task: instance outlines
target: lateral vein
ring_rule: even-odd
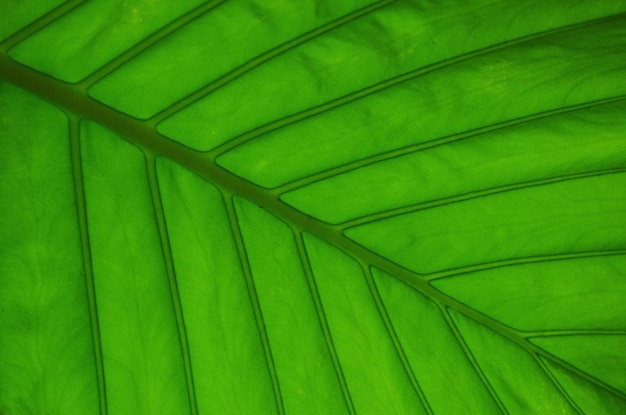
[[[334,370],[341,389],[345,404],[350,414],[355,415],[356,413],[343,371],[341,365],[339,357],[334,344],[326,316],[323,307],[313,272],[306,250],[301,231],[296,229],[292,228],[302,267],[306,276],[309,290],[311,294],[315,307],[318,319],[333,365]]]
[[[164,210],[156,172],[155,157],[152,155],[147,155],[145,160],[152,201],[156,219],[162,253],[164,260],[167,275],[170,294],[175,316],[185,375],[188,399],[191,415],[198,415],[198,408],[194,383],[190,348],[187,335],[184,317],[176,275],[172,257]]]
[[[239,257],[254,315],[265,358],[269,376],[272,384],[277,410],[279,415],[284,415],[285,411],[277,372],[273,357],[270,343],[261,307],[249,262],[235,207],[233,201],[233,194],[223,192],[225,204],[233,236]]]
[[[452,333],[455,339],[463,351],[474,371],[489,394],[494,401],[496,405],[503,414],[508,415],[508,411],[501,400],[499,396],[481,368],[462,335],[450,315],[446,307],[438,304],[439,309],[448,327]]]
[[[80,121],[75,115],[69,115],[69,132],[72,170],[75,198],[77,208],[78,224],[80,235],[85,284],[90,321],[92,344],[94,354],[95,368],[96,373],[100,415],[104,415],[108,413],[107,405],[105,375],[102,348],[102,343],[99,324],[96,294],[89,238],[89,233],[85,192],[80,150]]]
[[[304,120],[349,104],[353,102],[432,72],[481,56],[531,41],[574,30],[587,26],[602,23],[607,21],[625,17],[626,13],[619,14],[538,32],[471,51],[430,64],[369,86],[319,105],[287,116],[250,130],[207,152],[213,158],[217,158],[221,155],[260,136]]]
[[[533,357],[544,374],[557,389],[561,395],[576,412],[580,415],[585,415],[578,405],[568,393],[554,375],[549,369],[544,361],[537,354],[533,354]]]
[[[301,35],[253,58],[212,82],[184,97],[161,111],[150,118],[151,122],[156,125],[184,108],[189,106],[211,93],[224,86],[232,82],[255,68],[288,51],[324,33],[331,31],[365,15],[397,0],[382,0],[375,3],[357,10],[315,29]]]
[[[619,95],[598,100],[580,103],[575,105],[540,112],[513,119],[503,121],[471,130],[457,133],[425,142],[410,145],[374,155],[325,170],[294,180],[272,188],[272,193],[281,194],[295,190],[326,179],[378,163],[449,144],[476,137],[481,135],[551,117],[568,114],[577,111],[594,108],[599,106],[622,102],[626,100],[626,95]]]
[[[610,169],[565,175],[536,180],[510,184],[475,191],[463,194],[410,205],[378,212],[341,223],[337,227],[342,230],[399,216],[420,211],[486,197],[503,193],[535,187],[545,186],[564,182],[584,179],[597,176],[625,173],[626,168],[616,168]]]
[[[381,297],[373,277],[371,270],[367,264],[360,263],[361,268],[369,290],[379,315],[391,340],[396,353],[406,374],[426,413],[432,415],[433,411],[423,390],[413,370],[398,336],[394,328],[383,301]]]
[[[18,31],[0,43],[0,54],[5,54],[8,50],[32,35],[70,12],[82,4],[86,2],[86,0],[69,0],[55,8]]]

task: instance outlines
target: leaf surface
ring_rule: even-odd
[[[256,1],[73,0],[61,2],[2,3],[0,29],[0,414],[459,414],[620,414],[626,412],[626,23],[626,1],[480,1],[356,0]]]

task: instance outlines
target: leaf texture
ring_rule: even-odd
[[[304,0],[69,1],[2,2],[0,28],[0,414],[624,414],[626,405],[626,1],[540,1]]]

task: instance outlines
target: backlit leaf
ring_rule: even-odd
[[[626,414],[626,1],[358,0],[181,0],[8,1],[0,7],[0,414]]]

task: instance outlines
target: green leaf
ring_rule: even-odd
[[[626,0],[565,1],[277,0],[181,0],[8,1],[0,3],[0,264],[0,414],[624,414],[626,410]]]

